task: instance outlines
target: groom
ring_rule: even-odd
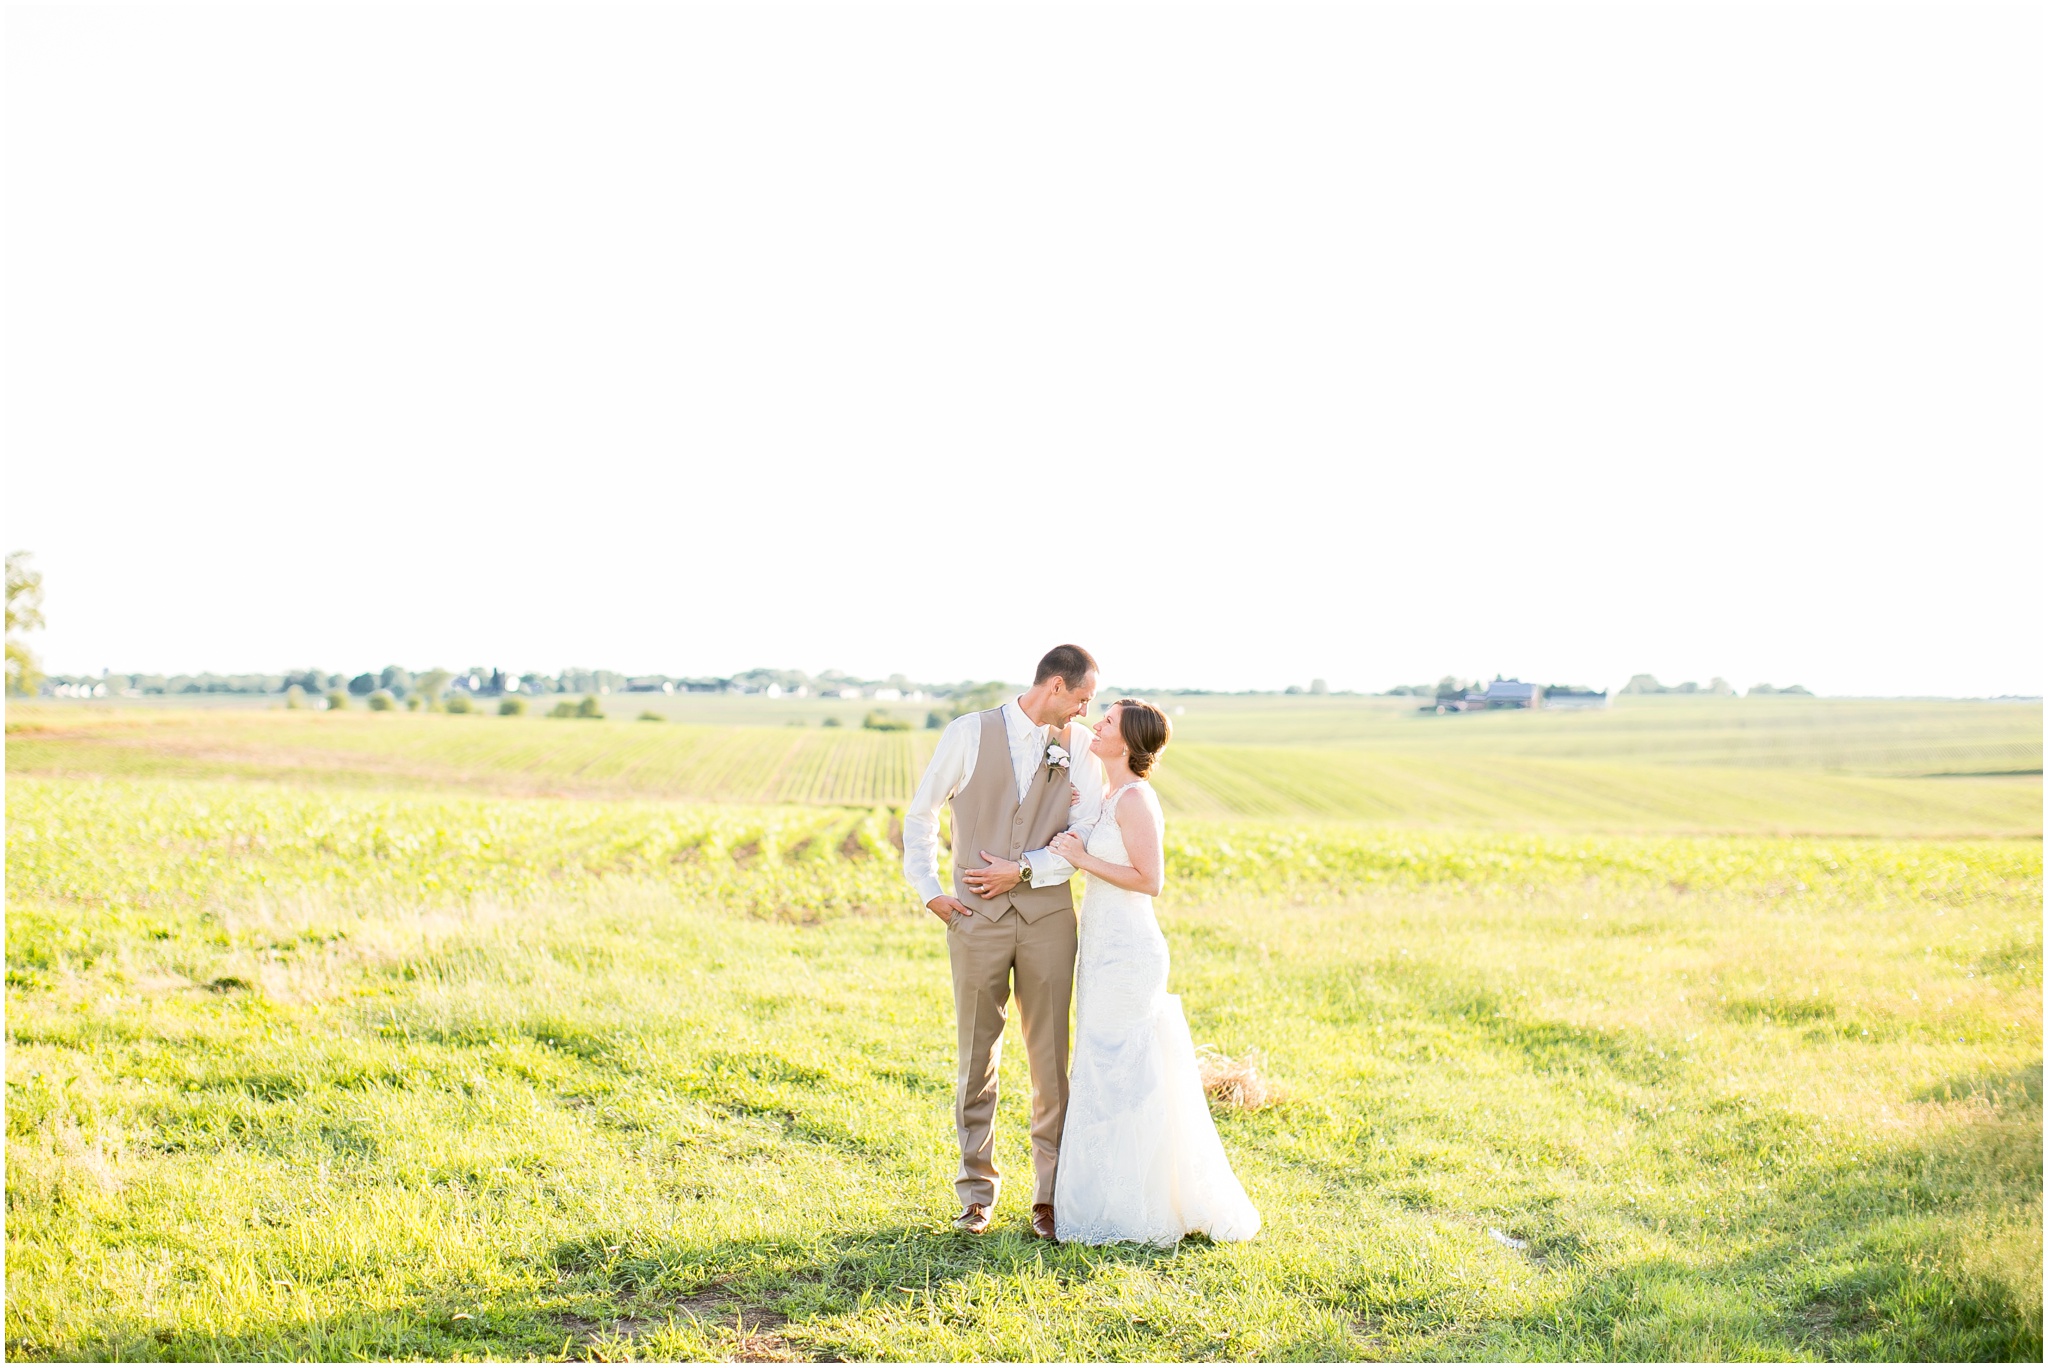
[[[955,1119],[962,1161],[954,1184],[963,1208],[954,1225],[973,1235],[987,1231],[1000,1184],[993,1157],[1000,1049],[1013,983],[1032,1080],[1031,1146],[1036,1179],[1030,1225],[1040,1238],[1055,1239],[1053,1200],[1058,1153],[1068,1098],[1069,1013],[1077,945],[1077,925],[1069,881],[1074,867],[1046,849],[1054,835],[1071,829],[1086,838],[1099,816],[1104,788],[1100,762],[1088,749],[1090,732],[1083,719],[1097,685],[1097,662],[1079,646],[1061,644],[1042,657],[1031,689],[996,708],[959,717],[946,728],[903,821],[905,871],[923,903],[945,923],[959,1032]],[[952,804],[954,871],[950,894],[939,883],[938,809]]]

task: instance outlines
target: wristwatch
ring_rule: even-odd
[[[1020,884],[1027,887],[1032,886],[1032,867],[1027,858],[1020,858],[1019,862],[1020,870]]]

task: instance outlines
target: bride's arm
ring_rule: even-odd
[[[1161,830],[1139,791],[1131,789],[1122,794],[1117,801],[1117,815],[1130,865],[1110,863],[1088,854],[1079,838],[1068,832],[1056,837],[1051,848],[1078,869],[1117,887],[1155,897],[1163,889],[1163,855]]]

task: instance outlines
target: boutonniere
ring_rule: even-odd
[[[1056,781],[1066,771],[1070,769],[1070,755],[1064,748],[1055,743],[1049,746],[1046,753],[1046,763],[1049,781]]]

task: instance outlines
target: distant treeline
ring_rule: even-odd
[[[1737,696],[1738,692],[1723,678],[1715,677],[1705,687],[1693,681],[1666,686],[1649,674],[1638,674],[1616,692],[1627,695],[1671,694]],[[1387,696],[1435,697],[1439,700],[1460,697],[1473,690],[1486,687],[1481,681],[1447,675],[1434,684],[1402,685],[1386,690]],[[1812,696],[1809,690],[1798,684],[1781,687],[1759,682],[1746,691],[1751,696],[1780,695]],[[1591,693],[1585,686],[1550,685],[1546,687],[1550,693]]]
[[[353,674],[309,668],[270,674],[152,674],[52,675],[41,679],[39,693],[57,697],[129,697],[179,695],[282,695],[297,690],[308,695],[343,693],[362,698],[380,692],[400,701],[423,693],[429,701],[451,691],[480,697],[652,693],[750,694],[804,698],[861,698],[910,701],[933,700],[986,708],[1022,685],[970,680],[919,684],[898,673],[883,679],[865,679],[832,669],[813,675],[799,670],[754,669],[729,676],[627,675],[616,671],[570,667],[555,673],[511,673],[495,667],[474,666],[457,673],[438,668],[414,672],[396,664]],[[1704,686],[1692,681],[1666,686],[1647,674],[1637,674],[1618,693],[1734,695],[1738,692],[1719,676]],[[1449,674],[1435,683],[1393,686],[1379,696],[1456,697],[1484,684]],[[1193,697],[1232,692],[1325,695],[1335,693],[1319,678],[1307,686],[1293,685],[1279,691],[1226,691],[1166,688],[1128,689],[1140,695]],[[1796,684],[1780,688],[1763,682],[1748,689],[1750,695],[1809,695],[1808,689]]]
[[[1714,677],[1706,687],[1690,681],[1668,686],[1660,683],[1653,675],[1637,674],[1618,692],[1635,695],[1672,694],[1699,694],[1733,696],[1738,692],[1724,678]],[[1811,696],[1810,691],[1800,684],[1778,687],[1765,682],[1751,685],[1747,693],[1751,695],[1784,695]]]
[[[990,707],[1025,687],[1019,683],[967,680],[945,683],[914,682],[901,674],[871,680],[831,669],[814,675],[799,670],[753,669],[730,676],[627,675],[613,670],[568,668],[556,673],[512,673],[493,667],[474,666],[458,673],[436,668],[416,671],[389,664],[379,671],[352,674],[311,668],[271,674],[156,674],[50,675],[43,680],[41,693],[61,697],[129,697],[175,695],[281,695],[296,690],[311,696],[341,692],[363,698],[381,692],[401,701],[423,694],[434,698],[453,691],[479,697],[648,693],[744,694],[804,698],[865,698],[886,701],[941,701],[972,708]],[[1145,696],[1200,696],[1237,692],[1323,695],[1331,692],[1321,679],[1306,687],[1295,685],[1276,691],[1225,691],[1173,688],[1123,690]]]
[[[1385,691],[1385,696],[1404,696],[1436,699],[1440,701],[1463,698],[1469,693],[1486,690],[1484,681],[1447,674],[1434,684],[1399,685]],[[1552,685],[1546,686],[1547,691],[1554,694],[1589,694],[1596,692],[1582,685]],[[1521,683],[1519,679],[1504,681],[1502,676],[1495,675],[1494,683],[1510,682]]]
[[[343,692],[361,697],[382,691],[402,700],[417,693],[465,692],[476,696],[635,693],[711,693],[770,694],[798,697],[886,696],[893,689],[898,697],[948,699],[997,687],[981,681],[934,684],[916,684],[899,674],[877,681],[830,670],[814,675],[794,670],[755,669],[731,676],[630,675],[603,669],[566,668],[557,673],[511,673],[495,667],[473,666],[457,673],[438,668],[416,671],[389,664],[380,670],[352,674],[309,668],[270,674],[154,674],[52,675],[45,678],[41,692],[52,696],[277,695],[296,689],[308,694]]]

